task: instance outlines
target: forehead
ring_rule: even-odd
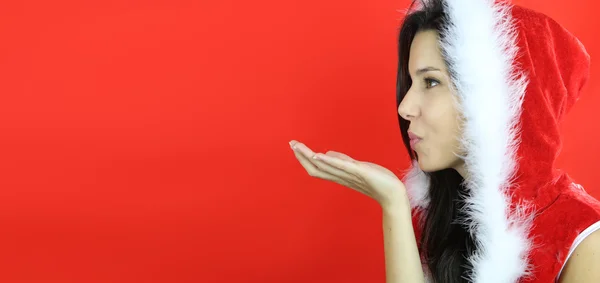
[[[418,32],[415,36],[410,47],[409,68],[411,73],[421,68],[429,66],[438,68],[445,71],[445,64],[438,43],[438,35],[436,31],[430,30]]]

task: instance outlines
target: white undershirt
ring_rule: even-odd
[[[598,221],[590,226],[578,235],[577,237],[574,241],[571,247],[567,257],[561,269],[556,278],[556,282],[559,282],[558,281],[567,261],[570,257],[571,255],[580,243],[588,236],[597,230],[600,230],[600,221]]]

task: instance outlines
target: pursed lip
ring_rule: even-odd
[[[410,147],[414,149],[416,144],[422,140],[422,138],[413,133],[409,131],[408,130],[408,135],[410,139]]]
[[[412,132],[410,131],[408,131],[408,135],[411,140],[416,139],[422,139],[420,138],[422,137],[418,136]]]

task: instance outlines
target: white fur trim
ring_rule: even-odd
[[[468,217],[465,221],[476,238],[477,252],[468,259],[474,268],[469,276],[472,282],[498,283],[515,282],[521,277],[528,274],[527,254],[531,244],[527,238],[531,219],[519,210],[513,211],[507,191],[517,167],[515,160],[516,152],[518,146],[516,137],[521,108],[527,83],[526,77],[514,71],[512,64],[518,51],[516,41],[516,30],[511,20],[510,6],[491,0],[448,0],[444,2],[449,17],[448,36],[441,44],[455,74],[454,85],[461,103],[459,111],[463,114],[465,120],[461,144],[468,153],[465,157],[467,175],[465,181],[471,193],[465,200]],[[494,70],[487,73],[481,70]]]
[[[428,193],[429,179],[427,175],[421,170],[417,161],[415,160],[403,179],[411,207],[416,208],[426,208],[429,203]]]
[[[476,237],[477,252],[468,259],[474,268],[468,278],[472,283],[498,283],[517,282],[519,278],[528,275],[527,257],[531,244],[527,237],[532,219],[532,214],[527,204],[511,204],[507,190],[510,186],[518,165],[515,158],[518,145],[519,119],[528,78],[519,70],[514,69],[513,63],[518,49],[516,42],[517,31],[511,19],[510,5],[492,0],[445,0],[444,4],[449,20],[445,39],[440,43],[442,51],[450,63],[453,74],[452,78],[457,96],[457,106],[464,117],[463,136],[461,140],[462,149],[468,153],[464,158],[468,174],[464,181],[471,194],[465,199],[468,218],[462,221]],[[426,193],[427,187],[420,184],[423,180],[413,165],[411,179],[418,180],[407,186],[411,199],[411,205],[426,206],[428,202]]]

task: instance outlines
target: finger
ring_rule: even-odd
[[[311,159],[310,157],[314,156],[314,153],[307,147],[302,144],[297,142],[292,147],[294,154],[301,164],[305,169],[310,176],[324,178],[326,177],[333,180],[332,176],[326,176],[325,172],[321,172],[314,162],[315,160]]]
[[[314,159],[315,153],[309,148],[305,145],[299,142],[293,145],[295,149],[296,147],[296,151],[300,152],[302,156],[312,164],[316,169],[337,177],[339,179],[343,179],[353,183],[358,184],[359,180],[354,176],[336,168],[320,160]]]
[[[331,150],[327,152],[326,155],[332,156],[345,160],[349,160],[347,161],[354,160],[349,156],[340,152],[332,151]]]
[[[356,184],[360,184],[360,180],[355,176],[337,168],[331,165],[324,160],[317,158],[324,155],[323,154],[317,153],[311,159],[318,169],[342,179],[346,180],[351,183]]]
[[[317,159],[321,160],[335,168],[345,172],[355,177],[359,180],[362,179],[362,170],[358,162],[354,160],[345,160],[335,157],[329,155],[317,154]]]
[[[311,176],[317,172],[318,171],[319,171],[317,167],[306,157],[300,152],[296,149],[294,149],[293,152],[295,156],[304,168]]]
[[[300,162],[310,176],[337,182],[339,183],[342,182],[349,183],[343,180],[350,177],[348,174],[340,170],[334,168],[321,161],[306,157],[306,153],[301,153],[299,148],[293,151],[296,157]]]
[[[372,197],[370,193],[364,190],[356,183],[351,182],[328,173],[321,170],[312,162],[312,158],[308,158],[294,149],[294,153],[296,157],[305,169],[310,176],[326,180],[332,181],[344,186],[352,189],[367,196]],[[314,160],[323,164],[322,166],[329,166],[324,163],[320,161]]]
[[[292,147],[295,151],[301,154],[308,159],[312,158],[314,156],[315,152],[312,151],[309,147],[304,144],[300,142],[295,142]]]
[[[368,192],[360,187],[357,182],[350,181],[347,179],[341,178],[337,176],[324,171],[320,168],[316,166],[307,158],[303,155],[295,152],[296,157],[305,168],[309,175],[313,177],[319,178],[325,180],[332,181],[341,185],[347,187],[372,198],[373,196]],[[322,162],[323,166],[329,166]]]

